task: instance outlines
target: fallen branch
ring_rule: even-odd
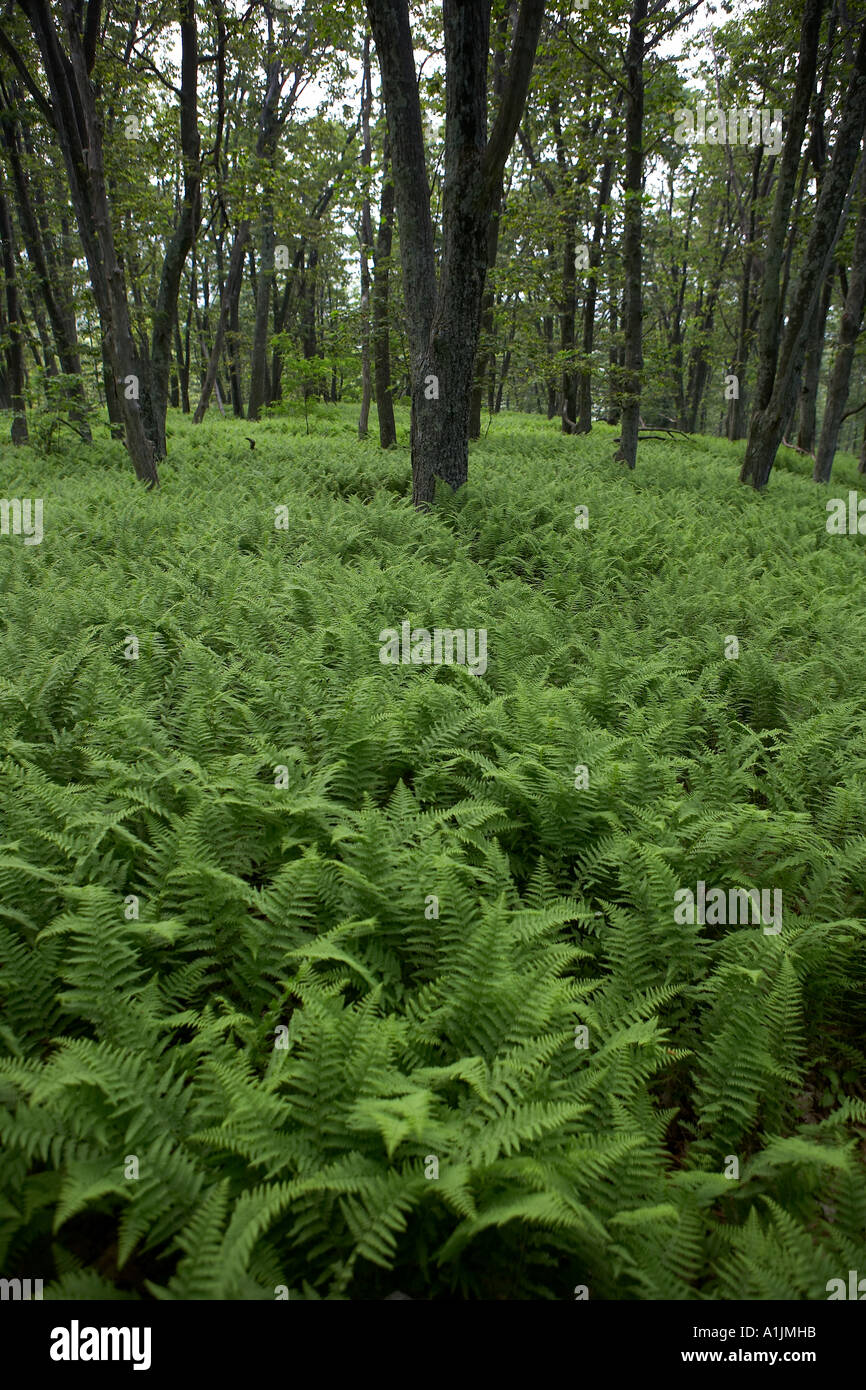
[[[815,454],[800,447],[799,445],[790,443],[783,438],[782,442],[782,446],[792,450],[803,456],[807,456],[815,463]]]

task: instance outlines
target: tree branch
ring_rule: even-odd
[[[52,126],[56,123],[53,107],[40,90],[34,78],[27,67],[23,58],[2,27],[0,27],[0,50],[9,57],[30,94],[36,102],[40,110]]]

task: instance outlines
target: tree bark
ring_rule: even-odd
[[[436,476],[458,489],[467,479],[470,401],[486,267],[487,223],[525,101],[544,8],[544,0],[521,0],[504,94],[489,140],[487,136],[487,65],[491,0],[443,0],[446,65],[446,118],[442,264],[437,290],[432,226],[421,117],[407,0],[367,0],[367,10],[379,58],[391,142],[400,234],[411,370],[413,502],[423,509],[433,500]]]
[[[796,287],[793,293],[775,370],[767,377],[767,357],[765,352],[763,363],[765,378],[750,424],[750,433],[740,479],[760,489],[766,486],[783,433],[786,418],[797,393],[805,352],[806,330],[823,281],[829,270],[839,233],[840,218],[857,159],[866,120],[866,28],[862,28],[851,80],[845,96],[833,156],[823,181],[812,221],[812,227]],[[807,16],[813,4],[820,8],[821,0],[807,0]],[[778,334],[777,326],[770,335],[774,340]]]
[[[621,400],[621,436],[616,458],[633,470],[636,463],[643,364],[642,337],[643,315],[642,284],[642,201],[644,155],[643,150],[645,25],[649,0],[632,0],[625,68],[627,85],[626,114],[626,160],[623,259],[625,282],[623,321],[625,353]]]
[[[84,37],[80,31],[78,8],[73,0],[61,0],[69,45],[69,57],[62,51],[47,0],[18,0],[32,25],[51,93],[51,113],[65,162],[71,195],[101,321],[106,361],[123,420],[127,447],[137,477],[151,487],[159,483],[153,447],[146,435],[139,397],[142,371],[133,341],[123,271],[117,254],[105,183],[101,130],[90,73],[95,59],[94,42],[99,29],[101,8],[98,0],[91,0]]]
[[[830,481],[834,457],[838,446],[839,434],[848,394],[854,353],[861,326],[866,298],[866,159],[862,159],[859,183],[859,207],[850,275],[840,324],[837,350],[828,384],[825,408],[813,475],[814,481],[825,483]]]
[[[748,442],[739,480],[760,487],[769,475],[778,442],[773,444],[777,428],[781,430],[785,418],[776,401],[772,419],[767,415],[776,376],[782,325],[782,307],[780,278],[788,223],[800,161],[802,144],[817,71],[817,54],[825,0],[805,0],[800,34],[795,88],[790,110],[764,256],[758,332],[758,362]],[[767,451],[772,449],[772,455],[767,463]]]
[[[8,203],[1,183],[0,186],[0,240],[6,299],[6,327],[8,338],[6,353],[6,386],[12,417],[10,433],[11,442],[16,445],[28,443],[28,433],[24,398],[25,376],[17,271],[11,220]]]
[[[34,270],[48,317],[61,370],[68,375],[80,378],[73,392],[73,405],[71,413],[83,442],[91,443],[91,431],[86,415],[86,405],[74,315],[58,295],[62,290],[59,268],[46,242],[34,203],[31,198],[21,156],[19,123],[12,115],[9,102],[4,92],[0,125],[12,175],[19,224],[29,260]],[[16,94],[14,86],[9,97],[14,101]]]

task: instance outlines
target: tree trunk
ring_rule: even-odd
[[[754,243],[756,231],[760,168],[763,156],[763,146],[757,145],[752,160],[749,206],[747,223],[743,230],[746,241],[744,249],[740,293],[737,339],[735,354],[731,367],[731,373],[737,380],[737,393],[728,402],[725,432],[728,439],[734,441],[744,437],[746,430],[746,370],[751,344],[752,308],[751,303],[755,261]]]
[[[172,334],[177,312],[177,302],[184,264],[198,232],[201,218],[201,172],[197,96],[198,68],[198,42],[195,0],[182,0],[180,23],[182,51],[181,56],[180,127],[184,186],[180,213],[164,255],[151,335],[149,385],[150,396],[151,438],[157,460],[166,454],[165,426],[167,403],[167,387],[172,355]]]
[[[782,324],[782,310],[780,278],[787,228],[800,160],[803,140],[817,69],[817,53],[825,0],[805,0],[800,36],[795,87],[782,154],[766,247],[763,259],[763,275],[760,306],[757,373],[746,453],[739,480],[760,487],[769,475],[778,441],[774,447],[773,440],[785,422],[778,398],[771,416],[767,416],[776,377]],[[767,450],[773,451],[768,462]]]
[[[27,443],[28,437],[24,395],[25,378],[17,271],[9,206],[2,185],[0,185],[0,244],[2,248],[2,261],[5,285],[8,346],[6,350],[6,383],[12,418],[10,435],[12,443],[16,445]]]
[[[577,407],[577,382],[574,363],[574,354],[576,334],[576,244],[577,204],[576,189],[568,168],[563,141],[558,102],[555,96],[552,101],[552,123],[563,204],[563,240],[560,314],[560,349],[562,364],[561,395],[561,430],[568,435],[574,431]]]
[[[859,183],[859,207],[850,275],[840,325],[837,352],[829,378],[825,408],[813,475],[814,481],[825,483],[830,481],[834,457],[838,446],[839,434],[848,394],[852,364],[866,301],[866,159],[862,159]]]
[[[815,448],[817,398],[823,354],[825,330],[832,294],[832,288],[835,277],[835,269],[832,265],[813,313],[807,337],[807,347],[798,405],[798,429],[797,446],[809,455]]]
[[[362,396],[358,427],[359,440],[367,437],[370,405],[372,392],[370,322],[370,259],[373,241],[369,188],[365,185],[365,194],[362,205],[360,239],[360,279],[361,297],[360,301],[362,365]],[[372,159],[370,128],[370,117],[372,98],[369,33],[365,33],[363,50],[361,115],[362,119],[362,146],[361,163],[368,176]]]
[[[4,112],[0,121],[14,186],[19,223],[30,263],[34,269],[51,328],[61,370],[66,374],[80,378],[73,394],[74,405],[70,413],[76,423],[82,442],[91,443],[91,432],[86,416],[86,406],[74,314],[70,313],[57,292],[62,289],[56,261],[49,265],[49,252],[28,188],[28,181],[23,168],[19,146],[19,128],[11,112]],[[10,95],[15,99],[16,91],[14,84]]]
[[[592,239],[589,251],[589,269],[587,290],[584,305],[581,348],[581,365],[578,377],[577,412],[575,416],[575,434],[589,433],[592,428],[592,372],[591,361],[594,344],[595,317],[600,269],[605,208],[610,195],[613,165],[612,157],[608,154],[602,165]]]
[[[648,0],[632,0],[625,68],[627,84],[626,119],[626,161],[623,257],[625,288],[623,319],[625,354],[622,390],[621,429],[620,444],[615,458],[631,468],[635,468],[640,416],[641,383],[643,368],[642,334],[643,316],[642,287],[642,220],[644,89],[643,69],[645,46],[644,26],[648,10]]]
[[[525,101],[544,8],[543,0],[522,0],[516,24],[507,82],[492,133],[487,139],[487,64],[491,0],[443,0],[446,64],[446,117],[442,263],[437,291],[432,226],[421,118],[407,0],[367,0],[367,9],[378,52],[389,127],[400,229],[411,370],[413,502],[423,509],[433,500],[436,476],[458,489],[467,479],[470,400],[486,266],[487,224]]]
[[[239,291],[245,251],[250,229],[250,221],[244,220],[238,229],[232,249],[228,279],[222,299],[213,343],[208,359],[200,399],[193,418],[196,425],[203,420],[216,379],[222,349],[229,306]]]
[[[389,316],[389,287],[394,215],[394,186],[390,168],[390,148],[386,133],[383,152],[383,177],[373,275],[373,343],[376,401],[379,427],[380,447],[386,449],[397,443],[391,383]]]
[[[105,182],[101,132],[90,74],[96,55],[89,42],[86,54],[79,23],[79,12],[74,0],[61,0],[69,45],[69,58],[62,51],[47,0],[19,0],[34,30],[49,86],[57,134],[65,162],[71,195],[101,321],[107,362],[122,413],[128,450],[137,477],[152,487],[159,483],[152,445],[145,432],[139,397],[141,369],[133,340],[122,267],[117,256]],[[91,29],[91,16],[88,12],[88,33]]]
[[[553,419],[557,413],[558,403],[558,386],[551,371],[547,383],[547,419]],[[547,348],[547,359],[550,364],[554,356],[554,318],[552,313],[546,313],[543,320],[544,336]],[[548,263],[553,267],[555,260],[556,249],[554,244],[548,243],[547,248]]]
[[[806,330],[823,281],[829,270],[839,233],[841,215],[857,159],[866,119],[866,28],[862,28],[851,81],[844,99],[832,160],[823,180],[798,281],[793,294],[775,369],[764,383],[753,412],[748,443],[740,479],[762,489],[768,481],[792,399],[796,398],[805,352]],[[821,0],[807,0],[807,17],[813,4],[820,8]],[[774,342],[779,332],[777,326],[770,335]],[[762,365],[766,376],[766,351]]]
[[[254,280],[255,312],[252,355],[250,370],[250,389],[247,416],[248,420],[257,420],[267,397],[267,347],[268,325],[274,281],[275,239],[272,187],[274,158],[279,127],[277,108],[283,84],[281,61],[273,58],[267,66],[267,89],[259,120],[259,132],[256,145],[256,160],[261,170],[265,189],[260,222],[260,263]]]

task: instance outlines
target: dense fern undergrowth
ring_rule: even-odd
[[[396,1289],[416,1299],[670,1299],[826,1299],[826,1281],[866,1267],[866,615],[866,538],[826,533],[826,497],[791,453],[762,497],[736,483],[740,447],[716,440],[643,445],[634,475],[612,463],[613,429],[571,440],[537,417],[502,417],[472,452],[469,486],[423,517],[410,507],[408,453],[356,442],[354,410],[318,408],[309,422],[275,417],[253,426],[212,416],[197,430],[173,412],[161,492],[148,496],[134,481],[120,445],[1,452],[6,497],[44,497],[44,542],[1,537],[0,820],[0,1269],[42,1279],[51,1298],[383,1298]],[[488,669],[381,664],[379,631],[402,624],[488,630]],[[674,892],[698,884],[781,889],[782,928],[676,923]],[[857,485],[852,460],[840,461],[830,495]],[[589,507],[589,529],[575,529],[575,505]]]

